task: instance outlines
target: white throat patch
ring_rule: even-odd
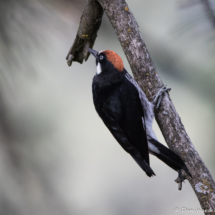
[[[101,73],[101,66],[99,62],[98,61],[97,68],[97,72],[96,73],[97,75]]]

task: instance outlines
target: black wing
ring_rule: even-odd
[[[119,84],[112,86],[106,90],[106,89],[101,92],[97,91],[97,86],[94,81],[93,88],[93,94],[95,107],[99,115],[112,134],[123,148],[128,152],[143,169],[147,172],[146,164],[150,169],[149,164],[149,156],[147,138],[145,130],[145,124],[143,127],[144,113],[143,108],[139,97],[139,93],[135,86],[125,77],[124,77],[123,81]],[[151,169],[147,173],[152,176],[153,171]]]
[[[148,154],[141,152],[140,149],[144,148],[142,145],[137,147],[136,148],[137,143],[135,144],[131,144],[134,142],[130,142],[127,137],[128,136],[132,140],[138,139],[136,138],[130,137],[134,135],[136,133],[133,128],[129,133],[128,135],[127,131],[125,134],[124,132],[118,123],[111,115],[112,114],[108,114],[106,110],[103,109],[102,112],[102,119],[105,124],[115,138],[123,148],[124,150],[130,154],[137,163],[146,173],[150,178],[153,175],[155,175],[152,169],[150,168],[148,158],[149,157]],[[146,152],[148,153],[148,147],[147,145],[147,150]]]

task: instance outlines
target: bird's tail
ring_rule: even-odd
[[[191,177],[192,177],[184,162],[176,153],[172,151],[168,148],[163,145],[156,140],[150,137],[148,140],[149,140],[149,142],[153,144],[159,151],[159,153],[157,152],[153,152],[153,156],[154,155],[165,163],[170,167],[175,170],[178,171],[182,169]]]
[[[143,159],[139,159],[135,156],[131,154],[131,155],[136,162],[141,168],[142,169],[144,170],[147,175],[147,176],[152,177],[154,175],[155,177],[155,174],[147,162]]]

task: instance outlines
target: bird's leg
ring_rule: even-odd
[[[178,171],[178,176],[176,180],[174,181],[179,184],[178,186],[178,190],[181,190],[182,188],[182,183],[184,180],[184,179],[182,175],[181,170]]]
[[[167,85],[166,85],[162,87],[157,93],[154,97],[154,99],[152,103],[155,105],[155,109],[158,109],[160,105],[161,101],[163,97],[163,93],[166,92],[168,92],[172,89],[170,88],[166,88]]]

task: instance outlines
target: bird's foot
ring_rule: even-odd
[[[172,89],[171,88],[167,88],[167,85],[166,85],[162,87],[153,98],[154,98],[153,103],[155,105],[155,109],[158,109],[160,105],[161,101],[163,97],[163,93],[168,92]]]
[[[181,190],[182,188],[182,183],[184,180],[183,176],[182,175],[181,170],[178,171],[178,176],[176,180],[175,181],[177,184],[178,182],[178,190]]]

